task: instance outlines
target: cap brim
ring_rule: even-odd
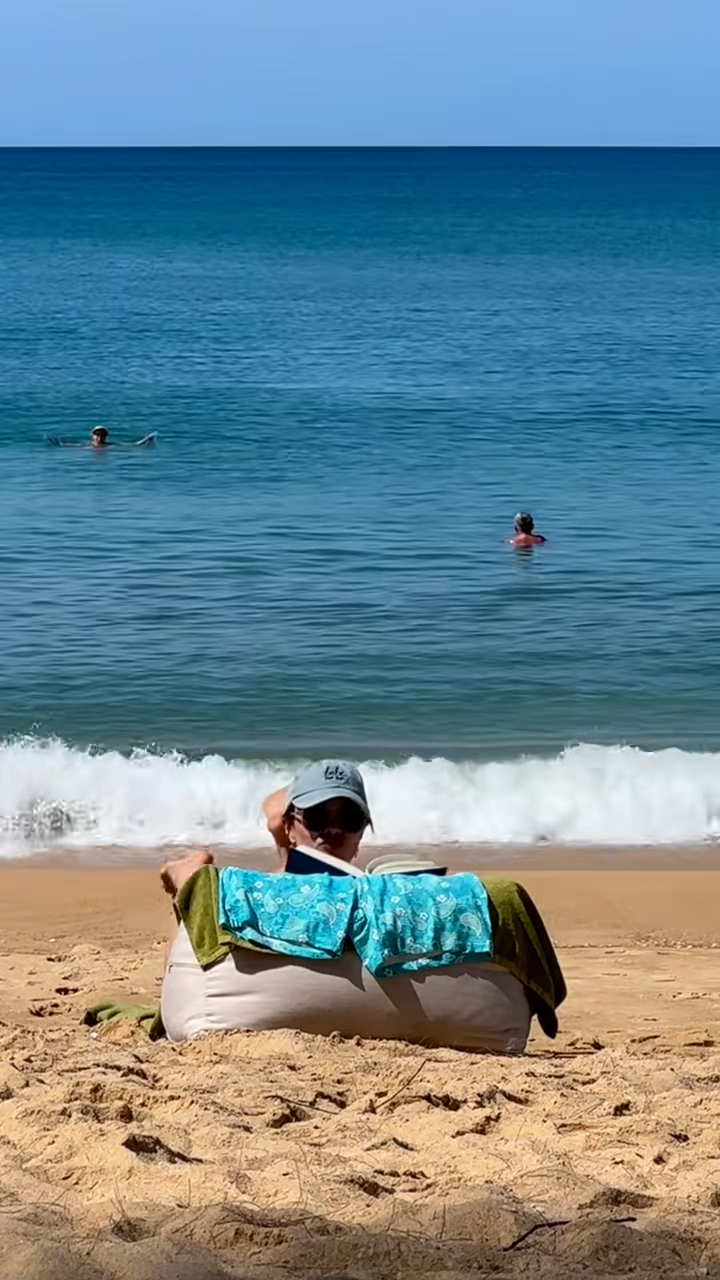
[[[367,804],[354,790],[340,786],[329,785],[324,787],[314,789],[299,796],[293,796],[292,803],[301,809],[309,808],[333,799],[346,799],[352,802],[358,807],[368,820],[370,820],[370,813]]]

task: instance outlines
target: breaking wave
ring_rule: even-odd
[[[720,754],[689,753],[678,749],[646,751],[626,746],[577,745],[550,759],[530,758],[485,763],[413,758],[397,764],[362,763],[376,830],[367,843],[384,844],[492,843],[625,844],[686,844],[720,839]],[[0,743],[0,855],[8,857],[51,848],[75,849],[99,845],[135,848],[196,842],[247,848],[268,843],[259,808],[265,794],[289,781],[294,763],[229,760],[211,754],[195,762],[175,753],[81,751],[55,739],[23,738]]]

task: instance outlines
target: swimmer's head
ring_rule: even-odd
[[[532,534],[534,529],[534,521],[532,517],[529,513],[520,513],[515,517],[514,528],[516,533]]]
[[[103,426],[97,426],[92,430],[90,439],[93,446],[101,447],[107,444],[109,434],[108,429]]]

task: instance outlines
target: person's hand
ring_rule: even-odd
[[[284,815],[289,805],[289,794],[287,788],[282,788],[269,795],[263,802],[263,809],[265,816],[267,828],[279,849],[290,849],[290,844],[284,821]]]
[[[214,858],[209,850],[198,850],[183,858],[171,861],[163,865],[160,872],[161,883],[166,893],[175,898],[180,890],[191,876],[202,867],[214,864]]]

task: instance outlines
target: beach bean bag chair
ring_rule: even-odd
[[[246,1030],[294,1029],[310,1033],[381,1038],[505,1054],[523,1053],[534,1013],[548,1035],[557,1033],[555,1009],[565,996],[564,982],[551,945],[536,909],[523,889],[510,881],[477,881],[475,877],[456,876],[430,886],[442,909],[449,897],[461,898],[459,881],[474,881],[475,909],[459,912],[469,922],[459,931],[465,941],[456,957],[434,944],[447,942],[447,930],[430,938],[431,957],[403,954],[388,961],[388,951],[399,946],[396,936],[377,950],[378,929],[353,905],[347,930],[341,914],[340,898],[355,891],[334,884],[335,900],[326,901],[328,876],[274,876],[205,867],[182,888],[176,903],[179,931],[171,949],[162,991],[161,1016],[167,1038],[177,1043],[206,1033]],[[309,904],[293,908],[296,917],[284,921],[271,938],[266,916],[259,922],[251,896],[271,902],[277,920],[279,903],[287,881],[294,901]],[[242,913],[229,920],[220,877],[233,875],[241,881]],[[417,878],[413,888],[395,875],[382,892],[416,894],[430,877]],[[308,932],[307,921],[332,918],[335,935]]]
[[[172,947],[163,987],[160,1013],[169,1040],[181,1041],[212,1031],[292,1029],[323,1035],[338,1032],[349,1037],[392,1039],[502,1053],[523,1053],[528,1038],[531,1016],[523,984],[502,968],[486,961],[379,979],[368,973],[357,954],[349,950],[335,960],[312,961],[234,947],[221,961],[203,970],[194,952],[186,928],[182,925]]]

